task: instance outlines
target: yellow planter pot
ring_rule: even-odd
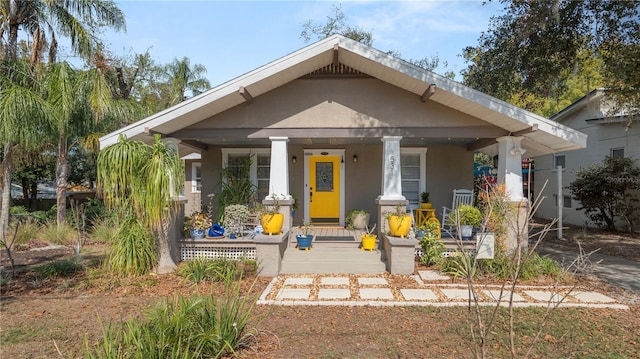
[[[263,214],[261,217],[261,224],[263,228],[263,233],[269,235],[276,234],[280,234],[282,230],[284,219],[284,214],[280,213],[274,214]]]
[[[376,246],[376,242],[377,236],[376,234],[364,234],[360,236],[362,241],[361,246],[361,250],[368,250],[372,251],[375,250]]]
[[[391,215],[388,219],[389,226],[389,230],[391,235],[397,237],[406,237],[411,229],[412,219],[410,215],[402,216]]]
[[[420,206],[421,204],[421,208],[426,209],[430,209],[432,208],[432,204],[430,203],[421,203]]]

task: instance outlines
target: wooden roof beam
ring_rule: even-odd
[[[240,86],[238,91],[240,95],[244,98],[246,102],[251,103],[253,102],[253,97],[244,86]]]
[[[511,133],[510,135],[513,136],[523,136],[523,135],[538,131],[538,124],[535,124],[531,126],[531,127]]]
[[[430,84],[425,91],[421,96],[421,101],[424,102],[425,102],[431,97],[435,94],[436,89],[436,85],[434,84]]]
[[[207,144],[194,140],[181,140],[181,144],[188,147],[199,150],[207,151],[209,150],[209,146]]]
[[[157,134],[162,138],[166,137],[166,134],[161,133],[157,131],[153,130],[148,127],[145,127],[143,133],[148,136],[153,136]]]
[[[339,44],[335,44],[333,48],[333,64],[334,66],[338,66],[339,64]]]

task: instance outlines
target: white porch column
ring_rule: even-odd
[[[288,200],[292,198],[289,191],[289,180],[288,153],[287,144],[289,140],[288,137],[268,137],[271,141],[270,177],[269,188],[269,193],[265,199],[273,199],[273,194],[277,195],[279,200]]]
[[[402,194],[400,151],[400,144],[401,136],[385,136],[381,139],[383,143],[382,172],[382,186],[380,200],[407,200]]]
[[[507,195],[510,201],[518,202],[524,199],[523,192],[522,165],[522,155],[526,151],[521,148],[521,143],[522,137],[505,136],[496,139],[498,143],[498,174],[497,179],[500,184],[504,183]]]

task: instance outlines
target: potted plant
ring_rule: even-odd
[[[374,225],[370,230],[367,225],[366,228],[366,233],[362,234],[361,237],[361,250],[368,250],[372,251],[375,250],[376,246],[377,235],[374,233],[375,227],[376,229],[376,224],[374,224]]]
[[[247,206],[239,204],[233,204],[225,207],[224,212],[222,223],[224,227],[229,233],[229,237],[234,240],[237,237],[242,236],[245,223],[251,214],[251,213]]]
[[[197,212],[191,215],[191,217],[187,217],[185,221],[185,226],[187,226],[189,230],[190,235],[192,239],[203,239],[205,236],[205,232],[211,225],[211,220],[205,213]]]
[[[429,201],[429,192],[425,192],[427,191],[421,193],[421,208],[427,209],[432,208],[432,204]]]
[[[303,225],[299,227],[301,230],[301,234],[296,235],[297,244],[297,249],[302,250],[302,249],[307,250],[311,249],[313,237],[311,224],[312,223],[308,222],[303,224]]]
[[[347,224],[347,228],[352,229],[364,230],[368,225],[370,217],[369,213],[363,210],[356,209],[348,211],[346,219]]]
[[[459,226],[460,228],[460,236],[464,239],[470,239],[472,236],[473,226],[479,226],[482,222],[482,215],[479,209],[470,205],[459,205],[455,210],[451,211],[447,219],[448,225]]]
[[[402,205],[397,205],[395,212],[389,213],[386,217],[388,222],[390,235],[403,238],[407,236],[411,228],[412,222],[412,218],[411,214],[404,212]]]
[[[260,218],[261,224],[263,228],[263,233],[268,235],[277,234],[281,233],[284,221],[284,214],[279,212],[280,207],[279,200],[280,196],[273,194],[271,196],[273,203],[269,206],[260,205],[259,210],[261,214]]]

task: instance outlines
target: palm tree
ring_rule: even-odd
[[[26,150],[40,146],[41,142],[49,123],[52,123],[55,117],[55,112],[51,105],[43,98],[38,79],[29,65],[23,61],[16,61],[12,62],[4,61],[0,63],[0,81],[3,85],[0,89],[0,143],[2,147],[2,210],[0,214],[0,240],[4,239],[7,232],[9,217],[10,194],[12,171],[12,157],[16,146],[20,145]]]
[[[125,30],[125,17],[113,0],[56,1],[46,0],[5,0],[0,2],[0,59],[7,59],[12,62],[17,58],[18,36],[20,29],[25,30],[32,39],[30,59],[33,64],[42,60],[44,50],[48,50],[48,62],[55,62],[57,51],[57,45],[56,32],[61,33],[70,38],[73,51],[86,59],[93,54],[99,43],[92,30],[95,27],[108,27],[118,31]],[[6,43],[4,35],[8,31]]]
[[[195,64],[192,68],[188,57],[183,57],[181,60],[175,59],[165,67],[165,74],[169,88],[168,91],[168,105],[171,106],[184,101],[187,97],[185,92],[190,91],[193,97],[207,90],[211,87],[209,81],[203,77],[206,73],[206,68],[200,64]]]
[[[98,157],[98,188],[103,194],[106,205],[117,213],[123,223],[137,224],[131,227],[121,226],[123,232],[117,237],[125,239],[115,243],[110,253],[108,262],[112,270],[121,273],[142,274],[151,269],[156,257],[150,253],[155,246],[154,236],[158,238],[157,247],[159,251],[159,260],[158,271],[162,273],[173,271],[176,266],[169,252],[169,224],[176,218],[179,208],[176,199],[182,188],[184,181],[184,168],[176,146],[162,141],[157,134],[151,146],[139,141],[128,140],[121,136],[119,142],[102,150]],[[138,223],[146,228],[147,232],[138,231]]]
[[[119,30],[125,30],[125,16],[112,0],[59,1],[41,0],[2,0],[0,4],[0,62],[17,63],[18,36],[21,29],[32,39],[30,62],[35,65],[41,61],[44,51],[48,50],[48,59],[50,63],[55,62],[57,51],[56,31],[70,38],[72,49],[78,54],[86,58],[100,45],[92,30],[95,27],[104,26]],[[26,118],[42,118],[45,114],[34,115],[33,111],[44,110],[46,106],[36,96],[26,96],[12,104],[12,109],[3,111],[3,126],[5,130],[0,138],[3,148],[3,192],[0,217],[0,229],[2,236],[6,232],[9,217],[12,149],[16,145],[26,141],[26,137],[12,136],[14,132],[25,131],[29,132],[21,121]],[[7,101],[11,98],[15,99],[16,91],[32,95],[37,92],[27,88],[19,89],[22,84],[14,82],[5,88],[12,91],[4,93],[0,101]],[[68,113],[66,109],[62,109],[57,112]],[[62,169],[60,175],[65,174],[66,170]],[[38,103],[27,102],[38,99]],[[20,128],[8,128],[16,125]],[[45,116],[52,116],[49,111]],[[22,110],[16,107],[23,106]]]

